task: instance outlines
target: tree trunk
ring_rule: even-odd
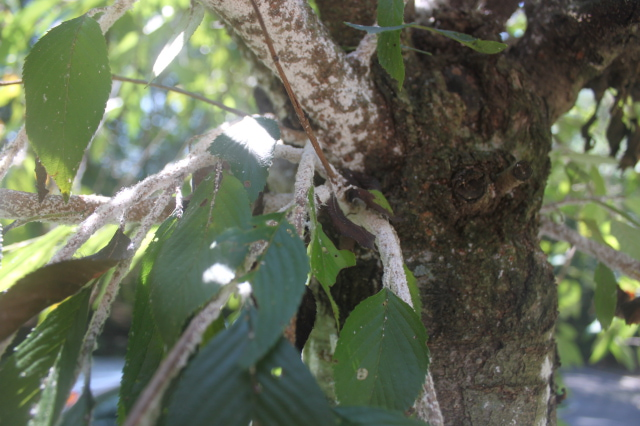
[[[538,244],[538,215],[550,166],[551,124],[572,106],[578,91],[599,75],[620,68],[621,80],[631,77],[638,63],[638,42],[632,42],[640,9],[632,2],[536,1],[524,6],[530,24],[524,37],[502,55],[482,55],[455,42],[424,31],[405,31],[403,43],[433,53],[431,57],[409,51],[405,54],[406,78],[402,91],[378,65],[374,55],[369,69],[366,44],[347,57],[336,46],[353,46],[354,34],[335,24],[344,21],[370,25],[372,1],[316,0],[322,16],[332,20],[325,31],[302,0],[271,0],[260,5],[275,45],[287,53],[279,57],[333,161],[340,166],[363,170],[382,181],[383,191],[401,219],[394,224],[401,240],[407,264],[417,278],[423,299],[422,317],[430,337],[431,368],[446,425],[555,424],[556,401],[553,374],[557,365],[554,330],[557,313],[557,295],[552,270]],[[423,24],[466,33],[487,40],[498,40],[507,20],[518,7],[518,1],[433,0],[433,10],[407,9],[406,23],[423,18]],[[231,2],[209,0],[208,4],[244,39],[254,35],[247,45],[272,69],[250,9],[237,10]],[[371,289],[371,270],[361,275],[344,271],[349,283],[342,283],[353,293],[361,281],[367,292]],[[290,41],[296,38],[313,44],[300,49]],[[356,96],[352,85],[360,85]]]

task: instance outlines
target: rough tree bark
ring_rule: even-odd
[[[337,23],[345,21],[368,25],[372,23],[374,2],[355,0],[316,0],[323,17],[331,20],[325,27],[303,0],[261,0],[260,5],[280,59],[330,158],[339,166],[362,170],[380,180],[401,221],[396,224],[407,263],[418,279],[424,303],[422,316],[430,336],[429,346],[433,357],[432,372],[447,425],[555,424],[556,400],[553,373],[558,364],[553,334],[557,307],[555,279],[538,242],[539,212],[550,164],[551,124],[572,106],[579,91],[603,74],[615,75],[617,82],[632,82],[640,63],[640,49],[637,37],[640,9],[636,1],[613,0],[593,1],[537,0],[524,3],[529,26],[524,36],[502,54],[490,56],[473,52],[452,41],[421,31],[404,32],[404,43],[432,53],[433,57],[406,52],[407,77],[402,91],[377,65],[370,40],[365,39],[354,53],[346,55],[340,46],[353,46],[360,38]],[[421,23],[497,41],[506,21],[518,7],[519,0],[422,0],[429,9],[407,7],[407,22],[420,18]],[[273,68],[249,2],[234,0],[205,0],[206,4],[227,23],[267,67]],[[368,271],[344,273],[342,286],[353,294],[359,287],[370,288],[375,266],[367,262]]]

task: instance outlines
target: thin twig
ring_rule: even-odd
[[[153,87],[182,94],[189,97],[199,100],[242,117],[248,116],[249,114],[243,111],[225,105],[221,103],[207,98],[201,95],[173,86],[168,86],[161,84],[150,82],[145,80],[126,77],[116,75],[112,75],[113,80],[132,83],[147,86]],[[24,80],[13,80],[9,81],[0,81],[0,86],[4,86],[22,84]]]
[[[567,198],[563,200],[556,202],[547,204],[542,206],[540,212],[543,213],[547,213],[554,210],[567,205],[581,205],[591,203],[603,203],[609,201],[616,201],[623,200],[625,197],[622,195],[616,195],[614,196],[599,196],[579,198]]]
[[[640,262],[624,253],[607,246],[602,245],[581,235],[576,231],[562,224],[557,224],[545,217],[542,217],[540,231],[541,234],[556,240],[568,242],[584,253],[589,254],[609,267],[613,269],[617,270],[634,279],[640,280]]]
[[[324,154],[298,99],[293,91],[282,66],[280,65],[279,58],[276,52],[261,13],[255,0],[250,0],[255,11],[260,25],[264,34],[265,40],[275,66],[288,94],[298,118],[309,138],[329,178],[332,183],[337,183],[337,176]]]

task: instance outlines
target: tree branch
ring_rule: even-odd
[[[329,149],[332,159],[352,168],[362,169],[364,157],[368,147],[388,136],[390,129],[385,118],[381,116],[377,105],[383,104],[371,81],[362,71],[358,72],[348,61],[345,53],[335,44],[318,18],[305,0],[270,0],[261,2],[258,6],[271,36],[276,53],[286,72],[292,89],[298,97],[303,108],[315,124],[322,126],[318,131],[319,137]],[[263,62],[275,73],[276,68],[262,37],[256,37],[261,31],[256,15],[249,0],[204,0],[203,4],[215,11]]]
[[[624,253],[603,245],[597,243],[581,235],[577,232],[563,225],[554,223],[546,217],[542,217],[540,232],[541,234],[556,240],[568,242],[584,253],[589,254],[612,269],[617,270],[634,279],[640,280],[640,262]]]

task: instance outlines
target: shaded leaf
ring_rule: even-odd
[[[184,214],[171,235],[160,249],[149,278],[150,301],[154,317],[161,335],[168,347],[172,346],[180,335],[185,321],[190,315],[218,292],[222,283],[204,282],[203,275],[207,269],[216,263],[216,253],[210,247],[214,240],[228,228],[245,228],[249,222],[251,213],[247,196],[240,183],[234,176],[223,175],[217,193],[215,174],[211,174],[198,186]]]
[[[426,375],[429,361],[429,353],[426,345],[427,335],[423,325],[415,311],[386,288],[361,302],[349,316],[340,334],[334,357],[336,362],[334,368],[336,392],[338,399],[342,405],[369,405],[404,411],[412,405],[420,391]]]
[[[620,169],[624,170],[627,168],[634,168],[640,156],[640,127],[638,124],[637,120],[633,120],[635,125],[633,131],[629,133],[627,141],[627,148],[623,156],[620,161],[619,166]]]
[[[424,426],[427,424],[417,419],[408,418],[401,412],[395,411],[391,411],[375,407],[352,406],[348,407],[340,406],[333,409],[338,416],[338,426]]]
[[[149,276],[160,250],[174,231],[178,218],[170,217],[158,228],[152,241],[140,262],[140,277],[136,286],[132,323],[130,328],[118,402],[118,418],[122,422],[142,392],[160,364],[165,354],[165,346],[155,322],[152,313],[150,301]]]
[[[276,141],[280,139],[279,127],[275,121],[262,117],[257,116],[253,117],[246,117],[226,130],[214,140],[209,149],[211,154],[229,162],[234,176],[242,182],[249,196],[250,202],[254,202],[266,184],[266,180],[273,156]]]
[[[377,41],[377,48],[378,60],[380,64],[389,74],[393,78],[398,82],[398,87],[402,88],[405,76],[405,69],[402,54],[401,42],[400,41],[401,32],[399,30],[392,32],[386,32],[378,34]]]
[[[309,262],[304,244],[298,236],[293,226],[286,221],[284,214],[268,215],[255,219],[263,221],[260,226],[270,231],[270,235],[266,239],[266,247],[256,262],[256,266],[249,279],[258,308],[257,318],[249,349],[241,361],[242,365],[247,366],[254,363],[269,350],[282,334],[284,330],[297,310],[305,291],[307,278],[309,271]]]
[[[404,16],[404,0],[378,0],[377,5],[377,20],[380,26],[387,27],[402,24]]]
[[[616,310],[617,296],[617,282],[613,273],[608,267],[601,263],[599,263],[595,270],[594,279],[596,286],[594,297],[596,316],[603,328],[606,329],[610,326]]]
[[[315,203],[314,188],[311,186],[308,196],[310,221],[313,222],[311,240],[307,248],[310,261],[311,272],[320,283],[326,295],[330,302],[335,319],[337,328],[339,329],[340,323],[339,308],[331,293],[330,288],[336,281],[338,273],[344,268],[356,265],[355,255],[351,252],[346,250],[338,250],[330,239],[324,232],[321,225],[317,220]]]
[[[275,346],[253,366],[239,366],[236,361],[245,357],[251,346],[250,334],[259,318],[246,312],[229,329],[222,332],[204,347],[186,369],[180,380],[169,404],[165,424],[169,426],[178,425],[242,425],[253,421],[264,426],[292,426],[297,425],[322,426],[334,424],[333,416],[324,395],[298,354],[284,338],[280,337]]]
[[[33,147],[48,173],[56,182],[66,200],[69,198],[72,183],[86,149],[102,118],[111,86],[111,77],[105,40],[98,24],[94,19],[85,15],[62,23],[51,30],[36,43],[25,61],[23,72],[26,103],[26,131]]]
[[[50,424],[55,421],[74,382],[75,366],[88,322],[90,288],[70,298],[55,309],[34,329],[24,342],[19,345],[14,352],[0,367],[0,425],[25,425],[30,417],[40,411],[34,409],[46,387],[48,396],[40,416],[46,416],[45,423],[37,424]]]
[[[397,220],[393,213],[393,211],[383,194],[378,190],[373,189],[371,190],[367,190],[360,188],[351,188],[346,191],[346,197],[351,202],[356,199],[362,200],[368,208],[375,211],[384,217],[393,220]]]
[[[402,87],[405,76],[405,71],[400,38],[401,34],[401,30],[397,30],[378,34],[377,39],[377,52],[378,60],[383,68],[398,82],[398,86]],[[377,20],[380,26],[395,26],[403,23],[404,8],[404,4],[403,0],[378,0],[377,7]]]
[[[620,246],[620,251],[624,252],[636,259],[640,261],[640,229],[634,227],[622,222],[615,220],[611,220],[611,232],[616,238]]]
[[[420,317],[422,310],[422,302],[419,290],[417,286],[417,281],[414,275],[411,271],[406,264],[403,264],[404,271],[406,276],[407,282],[414,310]]]
[[[63,413],[62,417],[58,426],[91,426],[91,413],[95,404],[93,397],[89,389],[84,389],[83,393],[71,407]]]
[[[335,195],[332,194],[331,198],[327,201],[327,210],[334,226],[341,234],[353,239],[365,248],[374,249],[375,236],[364,228],[354,223],[345,216],[340,207]]]
[[[355,255],[351,252],[347,250],[338,250],[330,239],[324,232],[320,223],[317,223],[310,243],[308,249],[312,273],[318,280],[329,297],[336,319],[338,325],[339,323],[339,313],[337,305],[331,296],[330,287],[336,282],[337,276],[342,269],[354,266],[356,265]]]
[[[35,163],[36,187],[39,202],[42,203],[49,191],[46,187],[48,176],[46,170],[38,158],[36,156]]]
[[[610,150],[610,156],[614,158],[619,150],[622,139],[627,135],[628,130],[623,121],[623,110],[614,104],[609,124],[606,131],[606,135]]]
[[[130,242],[127,236],[119,230],[108,245],[99,252],[91,256],[79,259],[73,259],[45,266],[20,279],[4,293],[0,294],[0,340],[6,338],[18,329],[22,324],[47,307],[64,299],[75,293],[91,280],[99,277],[121,260],[132,255],[127,249]]]

